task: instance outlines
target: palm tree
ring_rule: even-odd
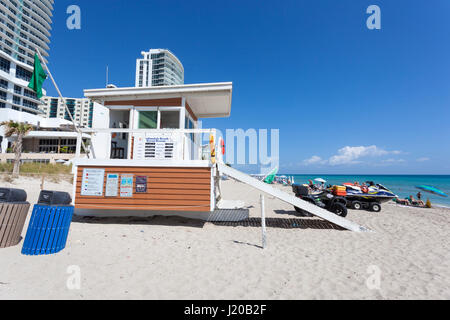
[[[23,139],[33,128],[32,125],[20,122],[16,122],[11,120],[8,121],[0,122],[0,126],[5,126],[5,137],[10,137],[17,134],[17,140],[13,143],[13,148],[15,155],[13,173],[13,177],[17,177],[19,175],[20,167],[20,160],[22,151]]]

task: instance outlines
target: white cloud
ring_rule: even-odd
[[[304,166],[305,165],[322,164],[326,162],[325,160],[324,160],[320,157],[315,155],[310,158],[303,161]]]
[[[419,162],[423,162],[431,160],[430,158],[426,157],[423,157],[419,158],[415,161]]]
[[[392,158],[388,159],[382,160],[382,162],[387,163],[402,163],[406,161],[403,159],[395,159]]]
[[[303,165],[323,164],[327,164],[332,166],[341,165],[357,164],[362,162],[361,159],[369,157],[379,157],[389,155],[398,155],[404,152],[396,150],[392,151],[388,151],[380,148],[375,145],[369,146],[346,146],[338,150],[337,154],[332,156],[327,160],[325,160],[320,157],[316,155],[310,158],[303,161]],[[391,159],[381,160],[386,163],[398,163],[406,161],[402,159],[395,159]]]
[[[374,145],[370,146],[358,146],[354,147],[348,146],[342,148],[338,150],[338,154],[333,156],[329,160],[329,164],[331,165],[352,164],[359,163],[358,159],[365,157],[372,156],[382,156],[391,153],[382,149],[381,149]]]

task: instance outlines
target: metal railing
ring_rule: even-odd
[[[216,129],[132,129],[110,128],[83,128],[78,135],[76,147],[75,158],[79,158],[81,154],[81,134],[91,134],[91,145],[89,145],[89,152],[90,158],[94,158],[111,159],[112,143],[118,140],[122,142],[118,148],[123,149],[123,159],[133,159],[136,154],[136,142],[133,138],[150,136],[154,137],[159,135],[164,136],[171,135],[177,144],[177,150],[174,156],[174,160],[210,160],[205,158],[204,142],[209,140],[210,135],[214,136],[215,145],[217,141]],[[127,134],[125,139],[112,138],[114,135]],[[98,154],[100,149],[97,144],[101,144],[103,147],[102,154]]]

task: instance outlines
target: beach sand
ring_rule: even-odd
[[[23,242],[14,247],[0,249],[0,299],[317,299],[450,299],[450,210],[440,208],[424,209],[404,207],[392,203],[384,204],[381,213],[350,210],[347,218],[370,229],[374,232],[360,233],[340,230],[319,218],[299,216],[290,205],[265,194],[267,225],[267,249],[261,249],[261,240],[259,192],[242,183],[229,180],[223,182],[224,199],[243,200],[250,209],[251,223],[210,223],[175,217],[131,218],[73,218],[66,248],[58,254],[47,256],[25,256],[20,253]],[[1,182],[1,186],[12,186],[27,189],[29,203],[37,203],[40,179],[20,178],[12,184]],[[72,185],[64,180],[57,184],[46,181],[45,189],[72,192]],[[80,268],[80,289],[67,288],[74,276],[71,272]],[[289,187],[276,186],[289,192]],[[22,236],[26,234],[27,221]]]

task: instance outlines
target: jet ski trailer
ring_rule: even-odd
[[[347,205],[351,208],[357,210],[363,209],[372,211],[377,212],[381,212],[381,204],[389,201],[398,196],[395,194],[381,184],[378,184],[367,187],[356,186],[354,185],[345,184],[346,188],[346,195]]]

